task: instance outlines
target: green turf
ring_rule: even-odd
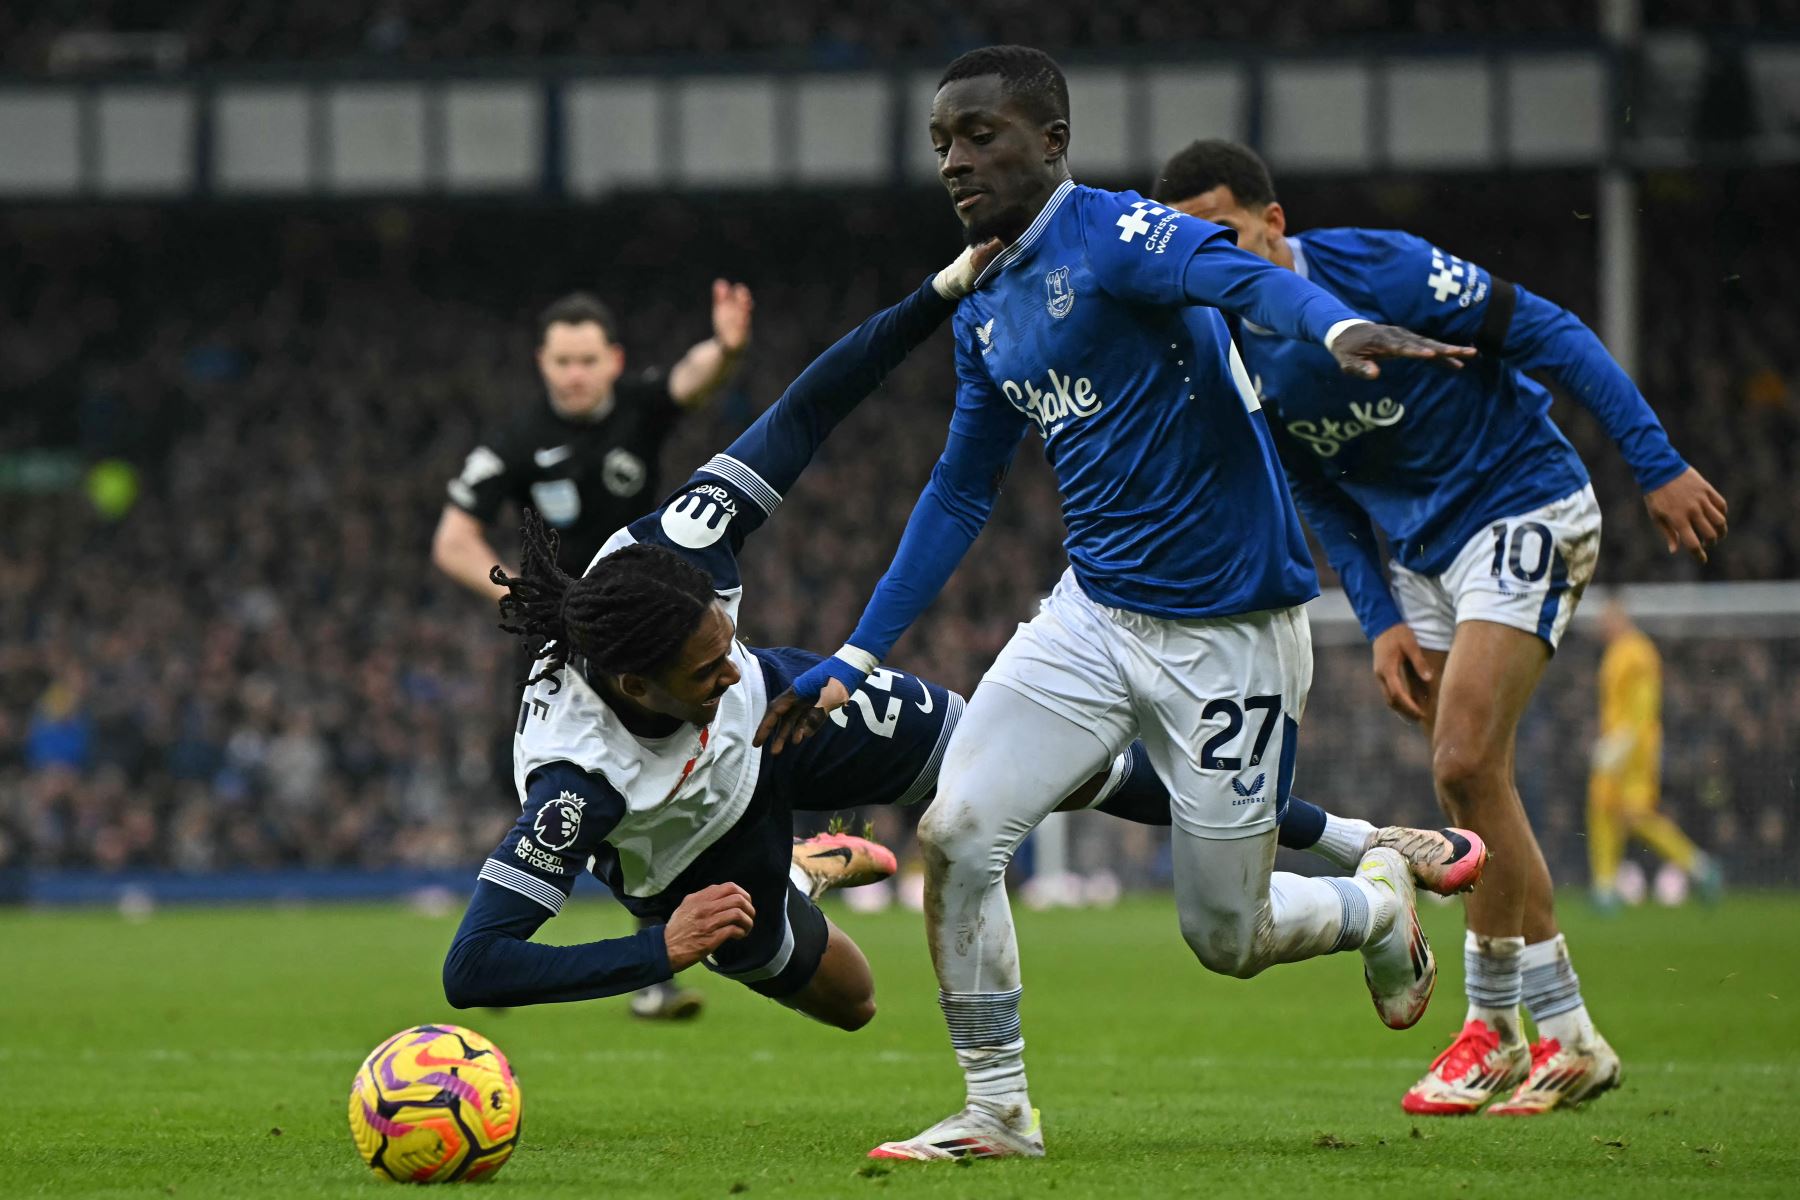
[[[137,924],[110,913],[0,915],[0,1195],[239,1197],[384,1195],[354,1155],[343,1115],[350,1076],[366,1050],[398,1027],[455,1017],[498,1041],[516,1066],[525,1093],[523,1146],[493,1185],[496,1194],[590,1198],[765,1196],[1311,1195],[1416,1196],[1793,1195],[1800,1166],[1791,1096],[1800,1074],[1800,896],[1738,897],[1722,907],[1594,918],[1572,901],[1565,916],[1590,1005],[1627,1062],[1626,1087],[1583,1111],[1523,1122],[1410,1119],[1397,1100],[1461,1020],[1458,914],[1431,911],[1430,931],[1449,951],[1436,1007],[1416,1031],[1391,1034],[1374,1020],[1353,955],[1274,971],[1248,984],[1206,975],[1181,945],[1166,898],[1141,898],[1114,910],[1021,915],[1032,1095],[1045,1110],[1049,1160],[940,1166],[865,1164],[866,1147],[943,1117],[962,1097],[938,1014],[917,916],[842,917],[867,950],[880,978],[881,1015],[857,1036],[827,1030],[697,971],[711,1007],[696,1024],[666,1028],[633,1022],[619,1001],[456,1016],[441,1001],[437,967],[455,921],[395,908],[169,911]],[[570,942],[622,928],[606,903],[584,903],[549,928]]]

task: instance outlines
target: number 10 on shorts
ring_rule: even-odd
[[[1534,583],[1542,580],[1551,567],[1555,551],[1554,539],[1548,527],[1538,521],[1521,521],[1510,526],[1505,522],[1498,522],[1491,526],[1493,541],[1492,576],[1497,579],[1501,576],[1503,565],[1519,582]]]

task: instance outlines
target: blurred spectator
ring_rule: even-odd
[[[45,70],[64,35],[164,34],[184,46],[189,63],[378,59],[408,62],[577,55],[615,57],[765,54],[825,66],[880,62],[898,52],[932,52],[944,57],[985,42],[1024,42],[1056,51],[1125,49],[1146,45],[1179,50],[1254,40],[1293,47],[1370,34],[1466,36],[1592,34],[1599,30],[1599,0],[1295,0],[1271,8],[1224,2],[1171,4],[1157,0],[1069,0],[1049,7],[1016,0],[923,0],[897,5],[868,0],[770,0],[752,6],[723,0],[684,0],[586,5],[567,0],[386,0],[381,3],[322,0],[303,5],[221,3],[215,0],[92,0],[79,5],[22,0],[0,8],[0,66],[30,72]],[[1645,0],[1646,27],[1794,29],[1800,22],[1800,0]]]
[[[50,684],[41,698],[25,736],[25,759],[27,767],[35,771],[43,771],[59,768],[80,772],[91,764],[91,722],[82,708],[82,687],[80,673],[72,672]]]
[[[1505,5],[1472,0],[1302,0],[1268,10],[1227,3],[1168,4],[1149,0],[1076,0],[1048,7],[1015,0],[923,0],[897,5],[868,0],[772,0],[752,6],[719,0],[683,0],[585,5],[568,0],[385,0],[381,4],[328,0],[302,5],[219,3],[214,0],[94,0],[80,5],[25,0],[0,10],[0,61],[14,70],[43,70],[64,34],[170,34],[184,45],[189,63],[380,59],[410,62],[573,55],[619,57],[764,53],[825,66],[878,62],[897,52],[932,52],[946,56],[985,42],[1027,42],[1053,51],[1118,49],[1145,45],[1201,47],[1224,40],[1255,39],[1293,45],[1370,33],[1487,35],[1594,32],[1598,0],[1513,0]],[[1779,19],[1789,0],[1738,3],[1729,16],[1707,11],[1718,6],[1666,1],[1653,9],[1673,22]]]

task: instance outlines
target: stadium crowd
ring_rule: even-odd
[[[1057,51],[1103,51],[1148,45],[1191,48],[1250,39],[1284,47],[1376,34],[1477,36],[1594,34],[1600,29],[1600,0],[1514,0],[1503,5],[1471,0],[1311,0],[1264,7],[1226,3],[1167,4],[1151,0],[1082,0],[1047,6],[1016,0],[926,0],[890,5],[875,0],[780,0],[751,6],[719,0],[662,0],[654,4],[582,4],[572,0],[383,0],[374,4],[343,0],[297,5],[186,0],[107,0],[78,4],[29,0],[0,8],[0,65],[32,74],[56,65],[66,34],[165,34],[189,63],[385,60],[407,62],[570,55],[616,57],[779,53],[783,60],[830,66],[877,62],[897,52],[944,53],[992,42],[1024,42]],[[1647,27],[1800,28],[1800,4],[1793,0],[1644,0]]]
[[[706,288],[714,274],[745,280],[757,292],[758,322],[746,370],[732,394],[680,428],[664,461],[670,487],[766,406],[805,362],[862,315],[900,297],[954,249],[955,232],[938,196],[862,194],[798,223],[780,197],[624,199],[578,210],[411,208],[11,211],[0,216],[0,432],[0,866],[214,868],[468,864],[487,851],[517,809],[494,764],[510,725],[511,648],[491,612],[430,568],[428,549],[447,481],[470,446],[512,406],[537,403],[529,315],[558,292],[592,285],[619,308],[630,362],[667,362],[706,330]],[[1600,582],[1800,576],[1800,537],[1789,490],[1800,461],[1800,354],[1788,281],[1800,270],[1800,244],[1783,212],[1793,173],[1751,177],[1654,176],[1645,184],[1643,382],[1681,448],[1731,496],[1732,537],[1708,568],[1663,555],[1623,465],[1587,414],[1564,403],[1558,411],[1592,468],[1609,524]],[[941,444],[953,383],[942,333],[849,421],[746,555],[745,637],[827,650],[851,628]],[[1800,726],[1800,637],[1743,640],[1727,630],[1668,643],[1668,806],[1736,868],[1770,869],[1794,852],[1795,759],[1784,732]],[[1595,311],[1592,183],[1577,175],[1508,180],[1289,183],[1284,198],[1294,224],[1361,223],[1410,227],[1591,317]],[[965,691],[1061,569],[1061,525],[1047,468],[1027,446],[988,535],[894,660]],[[1361,640],[1321,646],[1300,768],[1303,795],[1375,818],[1423,821],[1433,812],[1424,742],[1380,706]],[[1558,661],[1520,752],[1521,774],[1566,870],[1582,861],[1579,828],[1597,648],[1578,635]]]

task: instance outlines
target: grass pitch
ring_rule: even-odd
[[[1626,1086],[1583,1110],[1529,1121],[1407,1118],[1398,1099],[1461,1022],[1459,914],[1450,908],[1427,914],[1444,969],[1434,1008],[1418,1029],[1397,1035],[1376,1023],[1353,954],[1277,970],[1247,984],[1207,975],[1181,944],[1167,898],[1138,898],[1114,910],[1019,914],[1026,978],[1027,1062],[1052,1156],[1043,1161],[932,1165],[868,1163],[865,1149],[945,1116],[961,1099],[917,915],[839,916],[876,964],[881,1015],[860,1035],[827,1030],[697,970],[711,1007],[695,1024],[662,1027],[632,1021],[620,1000],[459,1015],[443,1004],[437,972],[456,920],[392,907],[169,911],[137,924],[109,912],[0,915],[0,1074],[10,1086],[0,1126],[0,1195],[365,1198],[386,1193],[355,1156],[344,1121],[348,1081],[364,1053],[389,1032],[420,1022],[453,1019],[496,1039],[516,1067],[524,1093],[523,1145],[493,1184],[494,1194],[527,1197],[779,1197],[1280,1195],[1633,1197],[1793,1195],[1800,1164],[1793,1093],[1800,1076],[1800,896],[1738,896],[1722,906],[1594,918],[1572,897],[1564,919],[1590,1006],[1626,1062]],[[545,932],[570,942],[624,931],[624,919],[604,901],[576,904]]]

